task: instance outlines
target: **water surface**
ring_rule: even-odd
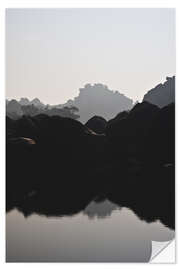
[[[33,214],[25,218],[22,213],[15,209],[7,213],[6,234],[6,256],[7,262],[148,262],[151,256],[151,241],[168,241],[174,238],[174,231],[165,226],[159,221],[148,223],[142,220],[129,208],[123,207],[122,208],[108,200],[99,203],[94,201],[90,202],[88,206],[82,211],[77,214],[70,216],[49,217],[42,215]]]

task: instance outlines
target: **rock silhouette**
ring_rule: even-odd
[[[114,203],[118,208],[127,207],[133,210],[138,217],[148,222],[159,220],[165,225],[173,229],[175,228],[175,124],[175,103],[170,104],[161,108],[150,102],[144,101],[131,108],[129,101],[129,110],[119,108],[117,113],[111,111],[113,118],[107,121],[101,116],[92,116],[85,125],[71,117],[65,117],[68,111],[74,116],[78,109],[71,104],[69,108],[38,108],[33,104],[27,105],[28,100],[21,98],[21,105],[15,101],[10,101],[5,105],[10,107],[9,115],[6,119],[6,208],[8,212],[15,207],[26,216],[34,213],[52,216],[72,215],[82,211],[90,217],[101,216],[97,209],[102,207],[101,212],[103,217],[110,215],[114,208]],[[109,93],[108,89],[101,85],[86,85],[76,100],[79,100],[91,90],[96,90],[119,96],[119,93]],[[63,110],[64,115],[54,115],[56,110]],[[11,119],[15,109],[18,113],[16,119]],[[103,208],[108,199],[111,207]],[[37,113],[47,111],[48,113]],[[89,113],[85,114],[85,119]]]
[[[6,127],[7,131],[6,161],[7,171],[6,175],[7,211],[15,207],[26,216],[36,213],[52,216],[72,215],[82,211],[87,211],[87,205],[103,194],[103,197],[118,205],[131,208],[139,217],[149,222],[159,220],[170,228],[174,228],[174,121],[174,103],[161,109],[154,105],[144,102],[136,105],[131,111],[119,114],[107,124],[105,135],[100,135],[93,132],[87,127],[74,119],[40,114],[32,117],[24,116],[17,120],[13,120],[7,117]],[[138,145],[137,149],[132,147]],[[160,136],[164,136],[163,141]]]
[[[108,122],[106,130],[106,133],[108,140],[111,145],[111,149],[115,155],[119,156],[120,151],[126,154],[129,158],[134,158],[136,159],[142,157],[142,153],[144,150],[144,144],[145,146],[149,127],[151,123],[154,119],[157,113],[160,109],[156,106],[147,102],[143,102],[135,105],[131,111],[127,112],[123,112],[119,114],[113,119]]]
[[[84,125],[87,127],[98,134],[104,134],[106,129],[107,123],[107,122],[103,117],[97,116],[95,116],[93,117],[87,121],[88,122]]]
[[[174,152],[175,146],[175,107],[174,103],[173,103],[166,106],[159,111],[156,116],[154,120],[151,124],[149,130],[147,140],[148,142],[146,150],[146,151],[150,154],[146,157],[149,158],[151,162],[158,162],[162,164],[174,164],[175,162],[175,150]],[[155,155],[153,154],[156,153]]]
[[[147,101],[151,103],[156,105],[161,108],[175,102],[175,76],[171,77],[166,77],[166,81],[162,84],[157,85],[156,87],[148,91],[147,94],[144,95],[143,101]]]

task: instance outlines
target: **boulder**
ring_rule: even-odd
[[[93,117],[86,122],[85,126],[87,127],[93,131],[98,134],[103,134],[105,133],[106,125],[107,127],[107,122],[103,117],[97,116],[95,116]]]

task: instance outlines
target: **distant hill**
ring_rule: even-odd
[[[24,106],[33,105],[39,108],[43,108],[47,105],[44,105],[38,98],[34,98],[31,102],[28,98],[21,98],[19,102],[20,105]]]
[[[17,118],[22,116],[23,114],[23,112],[20,104],[14,99],[13,99],[9,101],[6,101],[6,113],[10,118]],[[13,116],[14,114],[14,117]]]
[[[28,98],[21,98],[19,102],[19,104],[23,106],[30,105],[30,102]]]
[[[146,101],[156,105],[161,108],[168,105],[169,104],[175,102],[175,76],[171,77],[166,77],[166,82],[165,80],[164,84],[159,84],[154,88],[148,91],[147,94],[144,95],[143,101]]]
[[[18,101],[14,99],[10,100],[6,100],[6,115],[12,119],[17,119],[24,115],[29,116],[34,116],[39,114],[43,114],[51,116],[56,115],[63,117],[66,117],[74,119],[78,119],[80,115],[76,114],[78,110],[79,109],[73,106],[67,107],[69,106],[59,107],[59,105],[55,106],[46,105],[41,102],[38,98],[36,98],[31,101],[30,101],[26,98],[21,98],[19,102]]]
[[[133,100],[120,93],[117,91],[113,91],[109,89],[106,85],[101,84],[97,83],[99,84],[90,85],[92,84],[87,84],[82,88],[79,89],[79,95],[72,100],[70,100],[65,104],[64,105],[68,106],[72,106],[72,105],[78,108],[79,109],[80,119],[81,123],[86,123],[89,119],[96,115],[103,117],[107,120],[108,120],[114,117],[120,112],[125,110],[129,110],[132,108],[133,104]]]

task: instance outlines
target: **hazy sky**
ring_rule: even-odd
[[[166,76],[170,76],[175,75],[175,9],[125,9],[7,9],[6,14],[6,94],[7,98],[14,98],[27,97],[31,99],[37,97],[45,103],[54,104],[64,103],[69,99],[78,95],[79,89],[87,83],[102,83],[107,85],[111,89],[123,93],[134,100],[141,100],[143,96],[146,92],[157,84],[165,81]]]

